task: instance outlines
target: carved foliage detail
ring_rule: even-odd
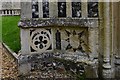
[[[31,52],[35,52],[35,51],[39,52],[43,52],[49,50],[53,49],[52,48],[52,44],[51,35],[51,30],[49,29],[32,29],[30,30],[30,34],[31,42],[30,40],[31,44],[31,47],[30,45],[31,51]]]

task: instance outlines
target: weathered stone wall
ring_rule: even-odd
[[[94,78],[98,77],[97,73],[98,73],[97,69],[98,69],[97,65],[98,65],[98,41],[99,28],[98,23],[99,18],[88,18],[87,8],[87,4],[88,3],[84,2],[80,5],[82,6],[81,18],[76,18],[72,18],[72,12],[71,2],[67,2],[66,5],[66,17],[64,18],[59,18],[58,13],[58,5],[56,1],[54,2],[50,2],[49,7],[49,18],[43,18],[43,11],[41,7],[42,7],[42,3],[41,2],[37,3],[32,6],[33,3],[31,2],[22,2],[21,5],[22,8],[21,13],[21,19],[18,25],[21,29],[21,52],[22,54],[20,60],[19,58],[19,63],[21,63],[21,61],[26,62],[26,64],[20,64],[19,68],[20,70],[20,74],[24,74],[29,73],[32,67],[31,68],[31,64],[29,61],[29,57],[27,56],[32,56],[35,54],[40,54],[53,53],[55,57],[73,61],[87,64],[86,68],[86,72],[88,78],[91,74],[89,73],[93,72],[95,73],[90,77],[94,77]],[[39,9],[35,11],[34,10],[33,6],[38,4]],[[39,19],[32,18],[33,16],[35,17],[37,14],[38,17],[38,14],[39,14]],[[87,72],[88,70],[89,72],[88,74]],[[36,14],[34,13],[39,13]],[[80,17],[80,13],[79,16]]]
[[[109,78],[113,78],[114,76],[114,57],[113,53],[118,52],[117,49],[119,46],[117,44],[119,40],[117,33],[113,34],[114,30],[114,26],[112,22],[113,16],[112,12],[113,8],[112,7],[112,3],[107,3],[109,2],[103,3],[104,2],[99,3],[99,18],[89,18],[88,15],[88,9],[87,5],[89,5],[85,2],[82,2],[81,6],[82,6],[81,10],[82,10],[81,14],[81,18],[77,18],[73,18],[71,14],[72,14],[71,10],[72,10],[70,1],[67,4],[66,13],[66,17],[62,18],[59,18],[59,12],[56,7],[57,5],[55,0],[55,2],[53,2],[49,4],[49,9],[48,7],[46,8],[50,10],[49,12],[49,16],[48,18],[48,13],[46,13],[47,18],[43,18],[42,5],[41,3],[37,3],[32,6],[33,2],[26,2],[21,4],[22,8],[22,12],[21,19],[18,25],[21,29],[21,37],[22,51],[21,49],[23,59],[21,58],[19,59],[20,61],[24,59],[25,59],[25,61],[29,60],[29,56],[31,56],[35,54],[41,54],[52,53],[56,56],[53,57],[61,58],[67,60],[73,60],[71,61],[86,63],[85,70],[87,76],[85,77],[94,77],[94,78],[99,76],[100,77]],[[32,68],[29,63],[20,66],[21,73],[25,73],[23,68],[22,67],[24,66],[29,67],[27,71],[29,72]],[[39,7],[40,8],[30,10],[34,5]],[[115,40],[114,40],[113,36],[117,36],[114,38],[118,40],[117,41],[114,45]],[[119,68],[116,68],[118,72],[115,74],[119,73]],[[119,18],[115,20],[119,21]],[[113,49],[113,48],[117,46],[117,48]],[[118,29],[115,30],[120,30],[117,26]],[[98,64],[99,66],[99,70],[98,69]],[[91,72],[93,72],[92,76]],[[99,72],[99,74],[98,75],[98,70]],[[118,57],[116,60],[117,61]],[[117,63],[118,64],[119,60]],[[79,16],[80,17],[80,13]]]

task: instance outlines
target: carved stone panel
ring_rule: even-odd
[[[88,33],[87,32],[87,28],[63,28],[65,29],[60,28],[58,30],[57,28],[56,34],[56,38],[57,36],[56,41],[56,48],[59,49],[60,49],[67,52],[74,52],[74,53],[78,51],[78,52],[82,52],[82,53],[86,52],[90,52],[90,51],[89,47],[87,43],[88,43],[87,38]],[[59,40],[60,39],[62,40]]]
[[[51,51],[52,49],[52,34],[51,29],[30,29],[30,51],[33,52],[42,52]]]

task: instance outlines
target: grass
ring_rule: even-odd
[[[2,41],[7,44],[10,48],[11,49],[15,52],[18,52],[20,49],[20,30],[17,25],[20,18],[20,16],[3,16],[2,19]]]

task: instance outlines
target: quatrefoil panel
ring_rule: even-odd
[[[52,38],[51,29],[31,29],[30,32],[30,44],[31,42],[30,48],[31,52],[44,52],[52,50]]]

